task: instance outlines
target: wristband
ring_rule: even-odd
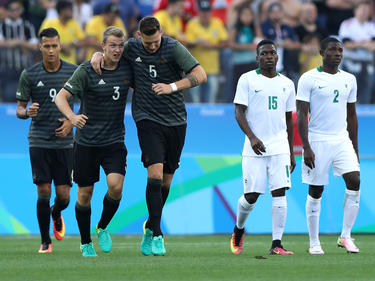
[[[170,83],[169,85],[171,86],[172,90],[172,92],[174,92],[178,91],[177,85],[174,83]]]

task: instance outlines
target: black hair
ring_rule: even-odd
[[[21,0],[8,0],[5,5],[5,8],[8,9],[9,9],[10,5],[14,3],[18,3],[22,8],[23,6],[23,4]]]
[[[160,24],[158,20],[155,17],[151,16],[147,16],[143,18],[142,18],[139,23],[139,30],[141,33],[149,36],[155,34],[156,32],[161,30]]]
[[[61,11],[68,8],[72,9],[73,7],[72,2],[63,0],[61,2],[61,0],[57,2],[56,6],[56,10],[59,15]]]
[[[259,54],[259,50],[261,46],[271,44],[269,45],[274,45],[275,49],[276,47],[276,45],[274,41],[267,39],[265,39],[261,41],[257,44],[256,52],[257,50],[257,55]]]
[[[58,31],[54,28],[46,28],[42,30],[39,34],[39,39],[41,43],[43,37],[52,38],[56,36],[58,36],[59,39],[60,37]]]
[[[234,26],[236,30],[240,30],[241,28],[245,26],[241,21],[241,19],[240,19],[242,11],[249,8],[253,15],[253,19],[252,24],[251,22],[249,26],[253,32],[254,30],[254,14],[250,6],[246,5],[242,5],[238,7],[237,10],[238,13],[237,20]]]
[[[321,50],[325,50],[327,48],[328,44],[332,42],[336,43],[340,43],[341,45],[341,40],[340,42],[337,38],[333,37],[327,37],[323,39],[320,44],[320,48]]]

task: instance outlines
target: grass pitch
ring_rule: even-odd
[[[244,250],[241,255],[235,256],[230,253],[229,246],[230,235],[190,236],[165,236],[167,253],[165,257],[144,256],[140,254],[139,248],[141,237],[113,235],[113,248],[110,254],[101,252],[96,238],[93,234],[94,246],[98,254],[98,258],[83,258],[79,250],[79,236],[67,236],[61,241],[53,240],[53,254],[37,254],[40,243],[40,236],[0,236],[0,280],[10,281],[15,280],[39,281],[46,280],[151,280],[175,281],[190,280],[257,280],[336,280],[340,281],[349,280],[375,280],[375,248],[373,235],[355,235],[356,243],[361,250],[360,254],[347,254],[345,250],[336,246],[337,235],[329,235],[321,236],[321,242],[326,254],[322,256],[312,256],[307,253],[308,243],[308,235],[286,235],[283,240],[284,247],[295,252],[294,256],[269,256],[268,252],[271,242],[271,235],[251,235],[247,234],[244,241]]]

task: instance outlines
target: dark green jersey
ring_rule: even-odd
[[[16,95],[17,100],[35,102],[39,103],[38,115],[32,119],[28,136],[30,147],[53,148],[60,149],[73,147],[73,133],[71,132],[65,137],[63,138],[55,136],[55,130],[63,124],[57,119],[65,117],[57,108],[54,101],[57,94],[72,74],[77,67],[77,66],[61,60],[61,65],[57,72],[48,72],[45,68],[42,62],[40,62],[24,70],[20,76],[18,88]],[[71,107],[73,107],[72,98],[69,102]]]
[[[80,113],[86,115],[88,119],[85,126],[81,129],[76,128],[75,141],[79,144],[87,146],[105,146],[115,143],[124,142],[125,129],[124,124],[124,114],[128,90],[133,78],[132,70],[130,65],[125,59],[121,59],[116,70],[103,70],[102,75],[96,74],[89,61],[80,65],[65,85],[64,88],[72,94],[77,96],[81,100]]]
[[[167,84],[175,82],[181,79],[183,74],[191,71],[198,63],[185,47],[177,41],[171,38],[163,36],[159,50],[155,53],[150,54],[144,48],[140,39],[129,39],[126,44],[124,54],[133,66],[135,80],[134,83],[135,87],[132,102],[132,111],[133,117],[136,122],[144,119],[148,119],[167,126],[172,126],[181,125],[186,123],[186,111],[184,102],[184,98],[181,92],[176,92],[166,95],[157,95],[152,89],[152,83],[165,83]]]

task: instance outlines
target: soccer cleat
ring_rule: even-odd
[[[112,241],[108,230],[106,229],[108,228],[102,229],[103,228],[98,228],[98,226],[96,226],[96,230],[99,242],[100,248],[101,248],[103,252],[110,252],[110,251],[112,248]]]
[[[295,254],[291,251],[288,251],[286,250],[281,246],[277,247],[275,247],[270,249],[269,254],[272,255],[292,255]]]
[[[82,253],[82,256],[85,257],[96,257],[97,255],[92,243],[91,241],[90,243],[86,244],[80,245],[80,249]]]
[[[52,216],[53,224],[53,231],[54,235],[57,240],[61,240],[64,238],[65,234],[65,224],[62,215],[59,215],[61,216],[57,219],[55,220]]]
[[[347,253],[359,253],[359,249],[354,243],[354,239],[352,238],[345,238],[339,237],[337,243],[338,247],[341,247],[346,249]]]
[[[230,248],[232,253],[236,255],[241,253],[243,249],[244,230],[245,229],[238,229],[236,226],[235,228],[230,241]]]
[[[148,221],[145,221],[143,225],[143,234],[140,249],[142,254],[147,256],[151,254],[152,250],[152,245],[153,231],[148,228],[146,228],[146,222]]]
[[[309,248],[309,253],[313,255],[323,255],[324,253],[323,249],[322,249],[321,245],[316,245]]]
[[[43,242],[40,247],[40,248],[38,252],[41,253],[51,253],[52,251],[52,243],[45,243]]]
[[[156,256],[163,255],[167,254],[166,253],[166,250],[164,246],[164,241],[163,236],[159,235],[161,236],[157,236],[153,237],[152,242],[152,254]]]

